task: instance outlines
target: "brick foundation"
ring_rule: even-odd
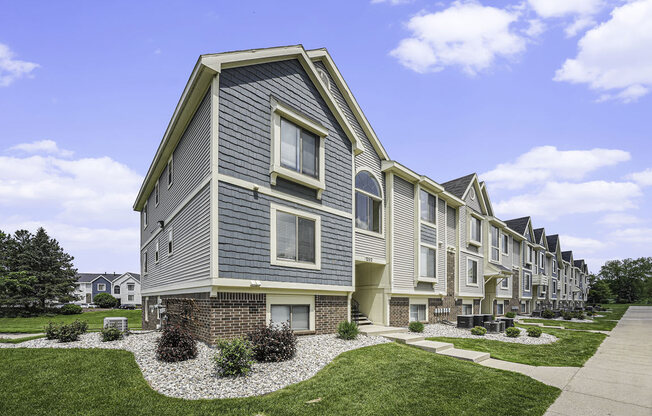
[[[389,326],[404,327],[409,324],[409,298],[405,297],[392,297],[389,302],[390,314],[390,319]]]
[[[519,284],[520,282],[519,271],[513,272],[512,285],[512,297],[506,306],[505,313],[510,312],[515,312],[518,314],[520,311]]]
[[[318,334],[327,334],[337,332],[337,327],[339,323],[348,320],[348,311],[347,296],[315,295],[315,332]]]

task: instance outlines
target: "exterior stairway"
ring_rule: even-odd
[[[355,322],[358,326],[371,325],[373,324],[366,315],[360,312],[358,302],[352,299],[351,302],[351,321]]]

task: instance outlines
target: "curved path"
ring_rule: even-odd
[[[630,306],[615,328],[610,332],[610,336],[605,339],[594,356],[590,358],[563,389],[559,397],[547,411],[546,416],[570,415],[574,416],[591,415],[621,415],[634,416],[643,415],[648,416],[652,415],[652,306]]]

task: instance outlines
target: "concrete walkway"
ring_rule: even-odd
[[[565,387],[580,369],[579,367],[561,367],[539,366],[534,366],[494,359],[489,359],[478,363],[481,365],[493,368],[520,373],[530,377],[545,384],[562,389]]]
[[[575,416],[590,415],[621,415],[634,416],[643,415],[648,416],[652,415],[652,307],[644,306],[630,306],[627,312],[596,352],[577,372],[563,389],[559,397],[547,411],[547,416],[571,415]]]
[[[0,333],[0,339],[16,339],[35,336],[40,335],[44,335],[44,333]]]

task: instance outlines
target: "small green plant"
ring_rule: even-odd
[[[520,336],[520,331],[518,328],[514,327],[510,327],[505,330],[505,334],[507,337],[516,338]]]
[[[339,338],[346,340],[352,340],[356,339],[357,335],[358,335],[359,331],[357,324],[353,322],[344,321],[339,324],[337,329]]]
[[[251,370],[254,360],[253,358],[254,354],[252,345],[250,341],[240,338],[236,338],[231,340],[224,340],[218,341],[219,353],[215,356],[218,372],[221,376],[236,376],[248,374]]]
[[[88,329],[88,325],[87,321],[84,321],[76,320],[70,324],[75,332],[77,332],[79,336],[80,335],[86,333]]]
[[[585,318],[583,311],[574,311],[573,314],[573,318],[580,320],[584,320]]]
[[[81,306],[73,304],[67,304],[60,308],[61,314],[65,315],[69,315],[80,314],[83,312]]]
[[[93,299],[94,303],[101,308],[113,308],[118,306],[118,300],[109,293],[98,293]]]
[[[60,328],[61,325],[53,322],[49,322],[47,326],[44,329],[46,334],[46,338],[49,340],[57,339]]]
[[[273,324],[266,327],[261,327],[248,334],[247,338],[253,343],[254,354],[257,361],[262,362],[278,362],[288,360],[294,357],[296,351],[297,341],[297,337],[287,322],[280,325]]]
[[[156,356],[158,360],[168,362],[177,362],[195,358],[197,354],[197,345],[196,341],[189,330],[179,325],[173,326],[166,326],[161,337],[157,340]]]
[[[424,324],[422,322],[416,321],[412,321],[414,322],[410,322],[408,327],[411,332],[415,332],[419,333],[423,332],[424,328]]]
[[[554,317],[554,313],[552,310],[548,309],[547,309],[542,312],[542,318],[549,319],[553,319]]]
[[[534,326],[527,328],[527,334],[529,337],[533,337],[537,338],[541,336],[542,332],[541,328]]]
[[[572,313],[568,311],[564,311],[562,316],[564,320],[572,320],[573,316],[573,314]]]
[[[102,342],[106,342],[115,341],[121,339],[123,336],[122,332],[117,328],[115,327],[106,327],[108,328],[103,328],[100,332],[101,334]]]
[[[61,325],[58,332],[57,337],[58,341],[63,343],[77,341],[80,334],[77,330],[71,323],[67,325]]]
[[[504,315],[508,318],[512,318],[512,319],[516,317],[516,313],[514,312],[508,312]]]
[[[592,311],[588,311],[586,312],[587,316],[588,316],[592,317],[594,314],[594,312]]]
[[[485,335],[487,331],[486,328],[479,326],[475,326],[475,327],[471,329],[471,334],[474,335],[483,336]]]

